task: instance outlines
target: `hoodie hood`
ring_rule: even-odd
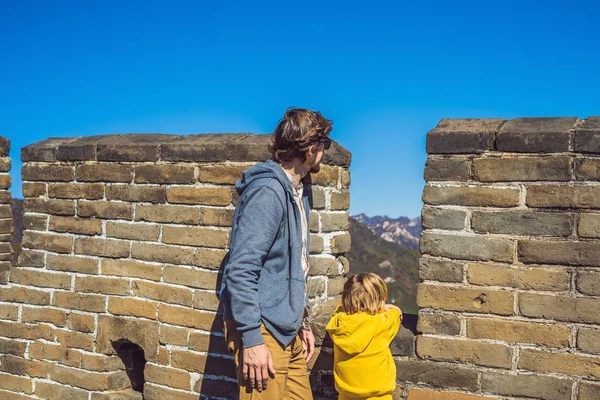
[[[293,189],[290,181],[285,172],[278,163],[268,159],[266,162],[257,164],[242,173],[242,177],[238,179],[235,185],[238,195],[241,195],[255,180],[273,178],[280,182],[287,194],[293,197]]]
[[[353,314],[347,314],[341,310],[341,306],[338,306],[326,328],[336,346],[337,346],[346,353],[351,355],[363,352],[371,342],[380,329],[377,325],[373,323],[373,316],[367,313],[361,312]]]

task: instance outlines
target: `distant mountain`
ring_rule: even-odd
[[[394,242],[406,247],[417,249],[419,244],[419,239],[421,232],[421,218],[419,217],[412,219],[405,217],[400,217],[396,219],[390,218],[386,216],[378,216],[370,217],[364,214],[360,214],[352,217],[357,221],[368,227],[375,234],[385,240],[390,242]]]
[[[381,276],[388,283],[389,300],[400,307],[407,314],[417,314],[416,297],[417,288],[419,281],[418,262],[419,254],[418,250],[400,245],[394,242],[385,240],[377,235],[366,226],[350,217],[350,232],[352,239],[351,251],[345,255],[350,260],[350,269],[351,273],[366,272],[374,272]]]

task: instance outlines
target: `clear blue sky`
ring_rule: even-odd
[[[0,134],[12,139],[13,195],[21,198],[20,147],[47,138],[125,132],[193,133],[214,132],[271,132],[287,106],[313,107],[335,122],[332,136],[353,153],[351,212],[415,217],[420,213],[425,155],[425,135],[442,117],[600,116],[600,35],[598,2],[530,1],[388,1],[357,2],[295,1],[18,1],[0,0]]]

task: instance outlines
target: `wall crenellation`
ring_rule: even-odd
[[[240,173],[256,162],[269,158],[267,147],[269,135],[116,135],[63,139],[53,138],[22,148],[23,169],[24,218],[23,250],[0,289],[0,398],[136,399],[143,393],[145,399],[197,399],[201,396],[231,398],[236,391],[234,366],[223,339],[222,322],[216,290],[220,281],[220,270],[228,249],[231,223],[237,199],[234,184]],[[343,254],[349,249],[348,218],[349,153],[334,142],[320,173],[311,175],[313,212],[310,259],[313,266],[307,286],[313,306],[334,306],[341,292],[340,279],[349,269]],[[317,388],[331,371],[326,362],[313,367],[313,381]]]
[[[598,273],[600,246],[599,210],[600,181],[597,167],[600,150],[600,117],[584,119],[563,118],[471,119],[443,120],[427,136],[428,159],[426,166],[420,268],[421,282],[418,294],[419,318],[415,362],[452,367],[466,378],[447,381],[440,377],[408,377],[408,398],[463,399],[535,398],[553,400],[592,400],[600,397],[600,320],[596,311],[600,304]],[[399,376],[404,365],[398,365]]]

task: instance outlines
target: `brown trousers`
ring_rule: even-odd
[[[242,357],[242,340],[241,335],[237,330],[237,326],[234,320],[228,319],[224,321],[225,338],[229,351],[234,357],[238,381],[240,387],[239,400],[313,400],[312,393],[307,372],[307,365],[304,358],[302,342],[298,334],[286,348],[277,342],[261,323],[261,329],[262,335],[273,360],[274,368],[276,372],[274,378],[270,378],[266,389],[261,392],[251,388],[249,382],[244,381],[242,371],[243,366]]]

